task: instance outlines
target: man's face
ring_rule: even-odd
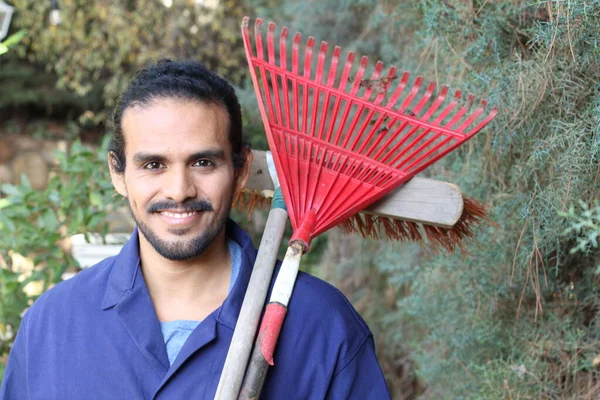
[[[232,149],[228,138],[229,118],[226,110],[221,106],[205,104],[190,100],[158,99],[143,107],[130,107],[123,113],[122,126],[126,145],[125,149],[126,165],[124,174],[120,175],[110,170],[116,190],[128,198],[130,209],[142,235],[160,255],[170,260],[187,260],[200,256],[213,241],[224,234],[224,229],[235,192],[244,186],[247,175],[247,167],[236,176],[232,161]]]

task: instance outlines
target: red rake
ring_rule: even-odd
[[[421,76],[409,84],[410,74],[405,72],[398,78],[395,66],[382,76],[383,63],[377,62],[370,77],[365,79],[368,57],[362,57],[353,78],[355,54],[349,51],[338,78],[341,49],[336,46],[328,58],[328,44],[323,42],[314,58],[315,38],[309,37],[301,53],[301,34],[296,32],[291,45],[291,66],[288,62],[288,29],[283,27],[277,39],[275,33],[276,25],[270,22],[266,34],[266,49],[263,39],[261,18],[256,20],[252,45],[246,16],[242,23],[243,39],[259,107],[294,233],[274,287],[263,321],[241,394],[241,398],[258,398],[266,373],[267,363],[273,365],[273,355],[297,273],[301,256],[308,248],[313,238],[347,219],[368,206],[471,138],[495,117],[497,108],[486,112],[487,102],[473,108],[474,98],[471,94],[464,105],[460,105],[461,95],[458,91],[449,99],[449,88],[445,85],[435,97],[436,85],[432,82],[423,90]]]

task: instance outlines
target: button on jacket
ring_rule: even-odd
[[[109,258],[58,285],[41,296],[26,313],[9,358],[0,394],[0,400],[28,400],[191,399],[213,399],[257,252],[248,235],[231,220],[226,231],[243,249],[242,262],[238,278],[224,303],[199,324],[187,340],[173,364],[169,365],[161,328],[140,268],[137,229],[117,257]],[[275,364],[267,376],[261,399],[390,399],[389,393],[375,354],[372,336],[367,326],[341,293],[330,285],[307,274],[300,272],[274,357]]]

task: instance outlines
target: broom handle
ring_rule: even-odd
[[[288,216],[282,196],[274,167],[268,162],[273,181],[276,189],[253,269],[228,352],[214,399],[219,400],[236,400],[240,390],[261,314],[276,263],[277,255],[283,236]]]
[[[269,303],[266,308],[252,354],[248,368],[238,400],[255,400],[259,398],[269,366],[274,365],[273,358],[274,352],[294,286],[298,272],[301,258],[305,249],[304,245],[296,242],[289,246],[275,282]]]

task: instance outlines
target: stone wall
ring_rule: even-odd
[[[66,151],[68,145],[66,140],[50,140],[38,139],[26,136],[11,134],[2,134],[0,137],[0,183],[20,183],[22,174],[25,174],[29,180],[33,188],[40,190],[45,188],[48,182],[51,169],[56,165],[56,160],[54,156],[56,150]]]
[[[26,175],[34,189],[42,190],[46,188],[52,169],[58,164],[55,156],[56,150],[66,151],[71,144],[65,140],[58,140],[38,139],[30,136],[1,133],[0,138],[0,184],[7,183],[16,184],[20,183],[22,174]],[[134,226],[134,222],[130,216],[128,209],[125,207],[107,216],[111,232],[118,233],[131,232]]]

